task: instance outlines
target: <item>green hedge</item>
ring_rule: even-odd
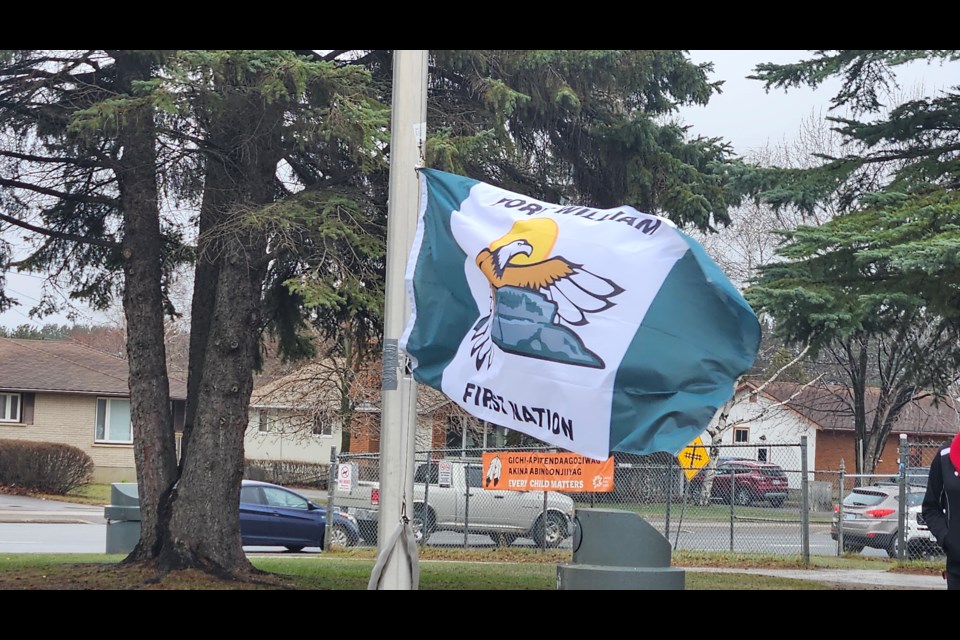
[[[0,440],[0,485],[56,495],[64,495],[91,482],[94,465],[90,456],[78,448],[66,444],[43,442],[32,442],[13,440]]]

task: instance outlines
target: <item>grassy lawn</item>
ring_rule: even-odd
[[[251,556],[251,564],[265,574],[252,575],[241,581],[225,581],[197,572],[182,572],[159,579],[151,567],[121,565],[122,555],[30,554],[0,555],[0,590],[366,590],[374,567],[375,550],[352,548],[307,556],[278,554]],[[514,549],[471,550],[426,548],[418,558],[420,590],[466,591],[477,590],[557,590],[557,566],[571,561],[570,551]],[[685,590],[833,590],[850,588],[804,580],[795,580],[740,573],[700,573],[695,567],[749,568],[756,567],[805,568],[798,559],[747,554],[677,552],[672,559],[672,567],[684,570]],[[941,563],[898,563],[880,557],[813,557],[810,567],[831,568],[862,568],[939,575]]]
[[[125,568],[119,564],[121,557],[100,555],[44,555],[24,554],[16,556],[0,556],[0,589],[35,590],[308,590],[366,590],[374,564],[373,559],[330,555],[311,557],[256,557],[251,560],[256,568],[269,573],[269,578],[252,579],[241,582],[226,582],[192,571],[160,581],[141,568]],[[419,589],[443,591],[512,590],[557,591],[557,564],[518,562],[460,562],[444,560],[421,560]],[[685,590],[826,590],[832,587],[811,581],[782,579],[740,574],[714,574],[685,572]]]
[[[70,492],[66,495],[41,494],[35,495],[35,497],[58,501],[69,502],[99,506],[104,506],[110,504],[111,498],[111,484],[87,484]]]

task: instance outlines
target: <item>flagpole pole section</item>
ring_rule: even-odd
[[[375,588],[382,590],[409,590],[417,588],[418,571],[415,545],[404,543],[404,529],[410,532],[405,520],[413,517],[413,483],[416,422],[416,386],[405,357],[398,346],[410,309],[405,290],[406,264],[416,230],[420,192],[417,170],[426,128],[427,50],[394,50],[393,55],[393,77],[387,243],[380,451],[381,456],[378,566],[383,566]]]

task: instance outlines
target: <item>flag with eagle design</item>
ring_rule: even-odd
[[[732,396],[736,379],[752,366],[760,343],[760,326],[750,306],[698,243],[665,219],[624,206],[608,209],[548,203],[460,176],[432,169],[420,169],[421,209],[405,278],[412,312],[399,344],[410,356],[415,380],[439,390],[474,417],[529,435],[553,446],[599,460],[616,451],[641,455],[659,452],[677,453],[704,431],[719,407]]]

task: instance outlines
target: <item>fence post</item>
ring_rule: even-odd
[[[546,490],[543,491],[543,509],[541,519],[541,549],[544,553],[546,550],[546,529],[548,521],[547,518],[547,511],[548,495]]]
[[[325,531],[323,545],[324,551],[329,551],[332,527],[335,502],[334,496],[337,482],[337,469],[338,463],[337,450],[336,446],[332,446],[330,456],[330,466],[328,474],[328,493],[325,517]]]
[[[426,457],[424,483],[424,497],[422,509],[421,536],[419,544],[422,547],[426,546],[430,533],[427,526],[427,515],[429,512],[429,495],[430,481],[432,470],[432,460],[430,452],[427,452]],[[416,506],[414,506],[414,517],[416,517]],[[439,467],[438,469],[438,481],[439,479]]]
[[[906,522],[906,479],[907,441],[907,435],[902,433],[899,437],[898,481],[899,489],[898,521],[897,542],[897,560],[901,562],[905,559],[906,532],[905,530]]]
[[[665,503],[665,515],[664,534],[665,538],[669,540],[670,530],[670,521],[673,481],[673,461],[672,459],[668,462],[667,479],[667,495]]]
[[[735,519],[736,473],[730,473],[730,487],[728,496],[730,508],[729,514],[730,534],[730,552],[734,552]]]
[[[464,461],[463,466],[464,488],[465,492],[464,509],[464,522],[463,545],[466,550],[469,546],[469,542],[468,538],[469,534],[470,510],[470,504],[471,488],[469,484],[469,465]]]
[[[801,442],[801,511],[801,520],[802,560],[804,565],[810,565],[810,529],[809,496],[808,458],[807,441],[807,436],[803,435],[800,440]]]
[[[845,464],[844,459],[841,459],[839,469],[838,509],[837,510],[837,557],[842,556],[844,552],[844,538],[843,533],[844,511],[845,477]]]

